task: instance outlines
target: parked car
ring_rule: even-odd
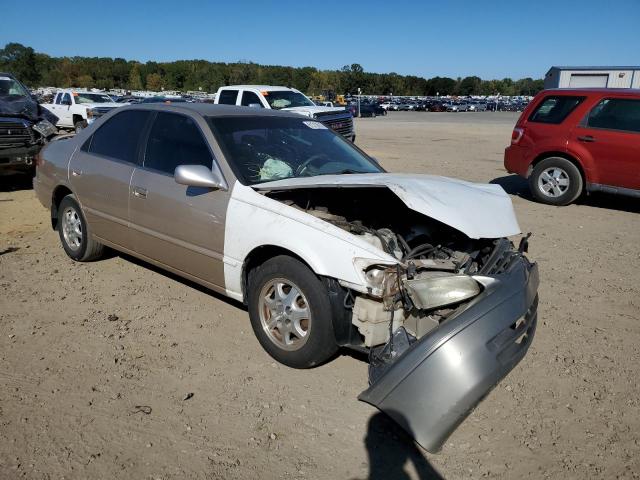
[[[354,142],[356,135],[353,120],[353,114],[340,107],[327,107],[315,105],[310,99],[297,89],[281,86],[255,85],[238,85],[232,86],[220,87],[216,95],[215,103],[248,107],[290,111],[315,119]]]
[[[429,101],[426,107],[427,111],[434,112],[440,112],[447,111],[447,109],[446,104],[441,101]]]
[[[35,158],[42,146],[46,143],[58,132],[54,125],[57,121],[56,117],[41,107],[31,95],[28,89],[19,80],[9,73],[0,73],[0,171],[32,171]]]
[[[185,102],[171,105],[139,104],[114,111],[66,142],[54,142],[42,151],[34,184],[37,196],[48,209],[66,255],[79,262],[99,259],[105,246],[124,251],[246,304],[253,329],[262,346],[275,360],[295,368],[312,367],[331,359],[341,345],[370,355],[369,387],[359,398],[381,409],[410,431],[424,448],[435,452],[472,409],[524,356],[534,335],[537,318],[538,267],[526,258],[527,239],[516,249],[507,238],[520,232],[509,196],[497,185],[482,185],[435,176],[388,173],[371,157],[318,121],[290,112]]]
[[[467,103],[463,102],[449,102],[444,105],[445,109],[449,112],[464,112],[468,111],[469,107]]]
[[[532,195],[540,202],[556,205],[566,205],[572,203],[583,193],[601,191],[640,197],[640,90],[596,89],[545,90],[538,94],[522,113],[512,133],[511,145],[505,149],[504,163],[506,170],[528,179]]]
[[[473,101],[468,104],[469,108],[469,111],[479,112],[482,111],[487,111],[487,103],[485,102],[477,101]]]
[[[41,105],[59,118],[56,127],[67,129],[73,129],[76,133],[85,128],[94,121],[101,116],[115,108],[123,106],[121,103],[117,103],[105,93],[96,93],[71,90],[61,90],[57,92],[52,103]]]

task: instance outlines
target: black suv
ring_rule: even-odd
[[[12,75],[0,72],[0,171],[29,171],[33,169],[35,157],[43,145],[58,132],[55,126],[57,118],[48,111],[40,106],[32,96],[27,88]]]

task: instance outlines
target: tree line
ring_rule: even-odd
[[[265,65],[249,62],[224,63],[201,60],[184,60],[169,62],[140,62],[119,58],[97,57],[53,57],[18,43],[8,43],[0,51],[0,71],[11,72],[30,87],[47,86],[161,91],[166,90],[215,92],[220,86],[239,84],[259,84],[291,86],[311,95],[318,95],[329,91],[341,94],[357,94],[359,87],[363,94],[382,95],[410,95],[414,96],[431,95],[533,95],[543,89],[543,80],[528,78],[513,80],[509,78],[490,80],[483,80],[476,76],[462,78],[436,77],[428,79],[411,75],[402,75],[395,73],[368,73],[357,63],[345,66],[338,70],[320,70],[313,67],[296,67]]]

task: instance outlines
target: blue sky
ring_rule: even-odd
[[[243,60],[275,65],[312,66],[323,69],[336,69],[346,64],[360,63],[366,71],[411,74],[427,77],[477,75],[483,78],[524,77],[542,78],[550,65],[640,65],[640,0],[598,1],[592,0],[466,1],[332,1],[229,1],[157,0],[152,2],[110,0],[2,2],[0,21],[0,47],[9,42],[18,42],[53,56],[106,56],[130,59],[165,61],[196,58],[224,62]]]

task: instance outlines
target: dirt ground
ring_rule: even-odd
[[[574,206],[556,208],[531,202],[524,182],[503,172],[502,153],[517,115],[509,113],[392,113],[388,117],[358,120],[358,144],[376,157],[388,170],[438,174],[500,184],[511,193],[523,232],[532,231],[530,257],[539,262],[541,275],[539,328],[528,355],[452,436],[438,456],[420,450],[391,422],[355,397],[367,386],[365,362],[346,353],[323,367],[299,372],[275,363],[258,345],[242,306],[133,259],[115,254],[96,263],[76,264],[66,257],[50,225],[47,211],[37,202],[28,180],[8,176],[0,179],[0,479],[243,479],[310,478],[317,479],[476,478],[638,478],[640,474],[640,347],[640,201],[597,195]]]

